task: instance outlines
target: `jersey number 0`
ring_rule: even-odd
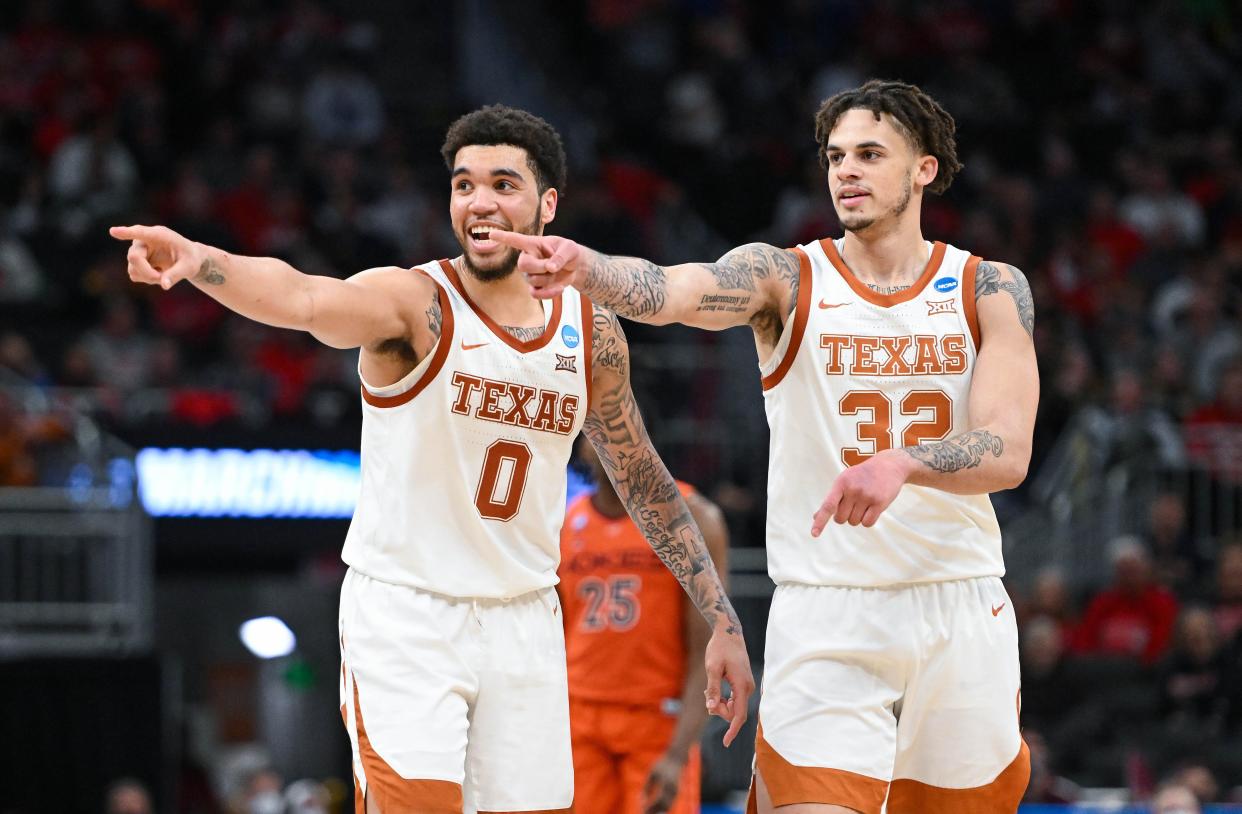
[[[484,518],[502,521],[511,520],[518,512],[524,492],[532,456],[530,448],[524,443],[502,439],[494,442],[488,447],[484,457],[482,471],[476,492],[475,505],[480,515]]]

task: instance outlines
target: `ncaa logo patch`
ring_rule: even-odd
[[[566,325],[562,328],[561,337],[565,345],[571,349],[577,347],[580,341],[580,335],[577,329],[570,325]]]
[[[937,292],[946,293],[952,291],[958,287],[958,281],[954,278],[945,276],[934,281],[933,286]]]

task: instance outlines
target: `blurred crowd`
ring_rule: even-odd
[[[586,142],[568,145],[575,162],[555,229],[606,251],[641,254],[663,263],[712,258],[749,239],[789,245],[840,233],[814,149],[811,117],[822,98],[876,75],[917,82],[955,115],[964,170],[948,194],[924,201],[924,233],[1024,269],[1037,301],[1036,339],[1043,384],[1031,478],[1071,438],[1107,471],[1203,472],[1219,501],[1242,502],[1242,13],[1228,1],[1158,2],[831,0],[748,3],[726,0],[534,0],[485,6],[526,44],[524,58],[589,127]],[[306,272],[343,276],[373,265],[416,263],[454,254],[436,140],[451,118],[474,104],[448,109],[385,65],[395,57],[383,26],[325,0],[195,2],[191,0],[31,0],[0,10],[0,364],[44,389],[88,394],[95,417],[124,436],[162,425],[196,430],[355,427],[359,412],[354,356],[233,317],[187,284],[164,293],[128,283],[122,246],[108,242],[106,225],[157,221],[231,251],[281,256]],[[1242,777],[1242,518],[1206,523],[1184,490],[1154,488],[1134,535],[1106,541],[1114,582],[1085,588],[1053,568],[1014,584],[1023,633],[1024,713],[1037,759],[1033,799],[1069,798],[1077,784],[1128,785],[1147,793],[1175,774],[1205,800],[1225,798]],[[728,336],[633,326],[636,383],[659,428],[726,422],[740,452],[688,450],[678,465],[726,507],[746,543],[761,540],[766,448],[757,379],[707,363],[720,355],[737,365]],[[64,438],[67,422],[25,412],[22,400],[0,396],[0,484],[38,483],[38,450]],[[427,17],[428,37],[445,45],[402,54],[412,64],[451,61],[452,17]],[[644,359],[676,356],[690,363],[644,380]]]

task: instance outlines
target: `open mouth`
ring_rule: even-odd
[[[489,224],[480,224],[469,227],[467,232],[471,246],[478,251],[489,251],[497,248],[501,245],[490,239],[491,230],[503,228],[502,227]]]

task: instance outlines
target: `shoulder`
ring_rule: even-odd
[[[981,320],[987,320],[993,314],[1000,318],[1011,317],[1008,304],[1012,304],[1017,313],[1019,322],[1029,335],[1033,335],[1034,309],[1032,292],[1026,276],[1021,270],[1012,264],[991,260],[980,260],[975,275],[975,297],[978,302]]]
[[[736,247],[721,257],[718,263],[734,269],[741,273],[748,273],[755,279],[797,280],[801,266],[799,254],[795,250],[776,247],[765,243],[755,242]]]
[[[978,264],[975,275],[975,289],[976,297],[988,296],[1006,290],[1005,286],[1020,286],[1030,290],[1026,275],[1017,267],[1011,264],[995,260],[982,259]]]

